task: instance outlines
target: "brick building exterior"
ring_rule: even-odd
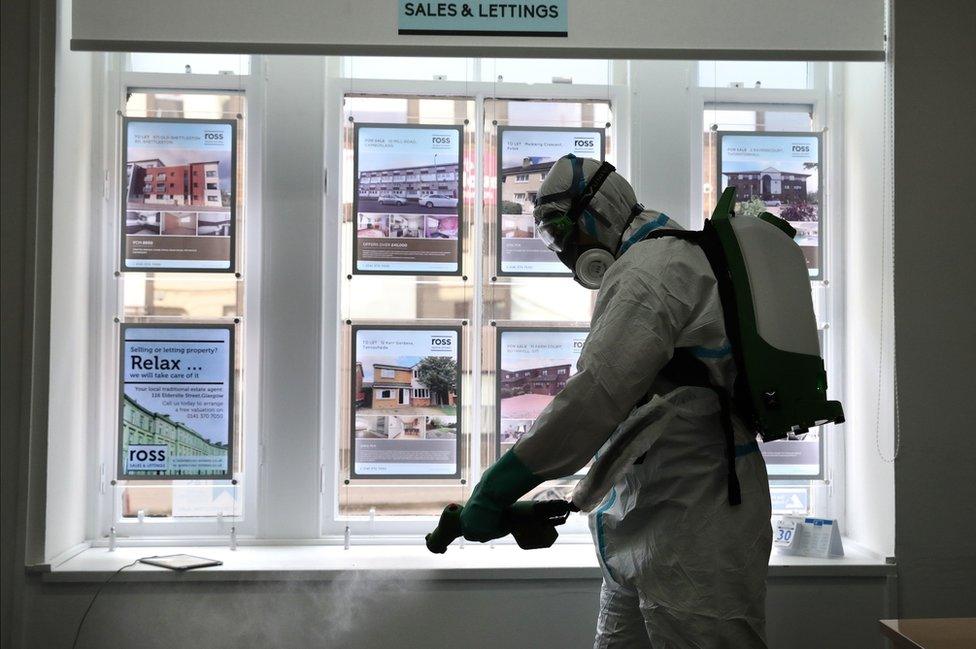
[[[184,165],[167,166],[160,159],[152,159],[127,163],[128,205],[172,205],[219,208],[223,205],[222,197],[219,185],[219,162],[215,161],[191,163]]]
[[[552,366],[511,371],[500,370],[501,398],[507,398],[524,394],[541,394],[554,396],[564,388],[571,374],[571,363]]]
[[[737,200],[746,201],[757,198],[767,202],[776,201],[784,203],[794,203],[807,201],[807,180],[811,174],[792,172],[784,172],[770,167],[762,170],[750,171],[723,172],[724,176],[728,177],[728,185],[737,187]]]

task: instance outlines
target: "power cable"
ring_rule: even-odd
[[[157,557],[143,557],[121,567],[117,570],[100,584],[88,605],[77,627],[72,645],[72,649],[76,649],[83,626],[99,595],[104,587],[124,570],[138,563],[143,559],[154,558]]]

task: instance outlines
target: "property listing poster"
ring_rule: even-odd
[[[354,179],[354,210],[356,221],[354,235],[354,271],[358,273],[393,274],[460,274],[460,230],[463,201],[462,193],[463,169],[463,126],[368,125],[359,123],[355,128]]]
[[[233,120],[127,118],[124,122],[124,167],[125,177],[122,240],[122,269],[132,271],[233,271],[234,243],[236,124]]]
[[[510,449],[524,433],[528,431],[543,410],[565,386],[570,377],[577,373],[576,365],[588,332],[584,329],[499,329],[497,387],[499,433],[497,437],[497,450],[499,455]]]
[[[805,516],[812,513],[811,507],[810,488],[808,484],[803,486],[770,486],[772,513],[782,515],[798,515]]]
[[[821,145],[819,133],[737,133],[719,132],[719,175],[723,190],[729,186],[737,187],[736,214],[755,216],[767,211],[787,221],[796,231],[795,239],[805,255],[810,276],[818,279],[821,275]]]
[[[566,268],[538,237],[533,217],[534,204],[541,185],[551,167],[560,158],[571,153],[581,157],[604,160],[604,129],[521,127],[498,127],[499,166],[498,171],[498,229],[499,273],[513,275],[570,275]]]
[[[459,398],[460,328],[430,329],[362,326],[353,328],[354,348],[353,369],[352,476],[357,477],[456,477],[460,475],[458,460],[460,441]]]
[[[182,479],[231,478],[233,416],[234,332],[232,325],[157,325],[123,324],[121,330],[120,406],[119,419],[120,477],[126,479],[151,478]]]
[[[821,476],[821,446],[820,429],[815,429],[803,435],[764,443],[759,446],[767,467],[767,472],[770,478],[815,478]]]

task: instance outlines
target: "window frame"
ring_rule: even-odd
[[[260,428],[260,325],[263,140],[266,85],[266,59],[252,56],[249,75],[210,75],[127,72],[125,54],[107,54],[104,83],[96,97],[96,121],[104,181],[99,222],[92,232],[92,325],[95,332],[89,354],[105,360],[95,375],[93,423],[99,431],[90,453],[92,463],[91,536],[98,540],[114,525],[119,536],[173,542],[191,537],[209,542],[226,542],[233,523],[240,537],[259,537],[267,514],[259,505],[274,498],[274,485],[268,484],[262,448],[268,436]],[[111,485],[117,435],[117,328],[114,319],[123,315],[122,283],[116,276],[120,206],[118,200],[120,146],[119,114],[127,88],[245,93],[247,98],[246,211],[241,267],[247,277],[243,297],[247,318],[240,336],[247,375],[242,395],[243,511],[232,519],[120,519],[118,487]],[[347,528],[353,536],[379,543],[416,543],[429,528],[434,517],[397,517],[339,516],[339,447],[341,430],[338,390],[341,363],[339,286],[342,256],[334,237],[343,203],[342,148],[343,117],[342,100],[345,93],[432,97],[464,97],[475,101],[476,146],[485,145],[484,101],[489,99],[610,100],[614,112],[613,135],[618,170],[628,177],[633,164],[632,142],[641,142],[642,124],[632,122],[630,62],[614,60],[611,85],[531,84],[505,82],[350,79],[342,76],[342,58],[328,56],[324,62],[323,161],[325,171],[320,252],[323,277],[321,321],[313,323],[323,340],[318,417],[319,491],[295,506],[290,515],[315,518],[321,542],[340,543]],[[830,227],[843,219],[843,98],[831,90],[843,64],[813,62],[812,87],[802,90],[697,87],[697,61],[688,61],[692,81],[688,85],[691,196],[687,202],[692,228],[701,226],[702,111],[708,102],[748,105],[762,103],[813,105],[815,130],[824,128],[824,165],[834,172],[825,178],[824,279],[815,283],[814,297],[824,315],[825,355],[834,399],[844,397],[843,227]],[[843,426],[825,434],[825,478],[810,491],[823,505],[816,513],[844,521],[844,483],[844,449]],[[481,475],[483,439],[469,445],[470,489]],[[471,435],[480,434],[484,409],[479,389],[471,389],[471,410],[478,422]],[[590,541],[584,524],[561,528],[563,539]],[[475,325],[465,345],[482,350],[483,328]],[[470,235],[471,250],[482,250],[487,234],[477,227]],[[476,155],[475,186],[483,185],[486,161]],[[484,283],[482,264],[475,264],[476,274],[467,281],[471,291]],[[474,222],[484,224],[484,201],[474,201]],[[472,354],[471,375],[481,376],[480,354]],[[471,322],[482,323],[483,304],[475,303]]]
[[[104,359],[96,368],[92,390],[92,418],[96,430],[105,431],[95,437],[91,457],[95,465],[92,488],[94,493],[89,514],[91,534],[97,544],[106,543],[106,535],[171,542],[189,537],[209,542],[229,539],[232,527],[238,537],[254,537],[258,534],[259,460],[259,368],[261,255],[262,113],[264,88],[261,57],[251,55],[249,75],[134,72],[129,70],[129,53],[104,54],[104,73],[95,94],[96,134],[100,149],[92,163],[100,165],[103,182],[96,226],[91,233],[92,270],[89,282],[92,296],[92,358]],[[240,282],[246,277],[241,298],[245,311],[236,318],[224,317],[219,322],[235,323],[243,379],[239,390],[241,457],[242,473],[235,475],[243,507],[232,516],[123,518],[121,507],[123,483],[114,473],[118,462],[118,397],[119,323],[147,322],[146,318],[125,318],[124,275],[121,271],[119,236],[122,216],[121,193],[114,188],[122,187],[122,124],[128,91],[181,91],[189,93],[242,93],[245,97],[245,150],[237,151],[245,166],[244,206],[239,212],[237,238],[242,240],[235,281]],[[152,316],[148,323],[180,321],[168,316]],[[128,485],[139,487],[139,481],[130,481]],[[191,282],[193,274],[182,275]],[[185,322],[200,321],[189,316]]]

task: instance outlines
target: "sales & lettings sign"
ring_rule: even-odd
[[[398,34],[403,35],[454,35],[568,37],[567,0],[490,0],[427,2],[418,2],[411,0],[399,0]]]

